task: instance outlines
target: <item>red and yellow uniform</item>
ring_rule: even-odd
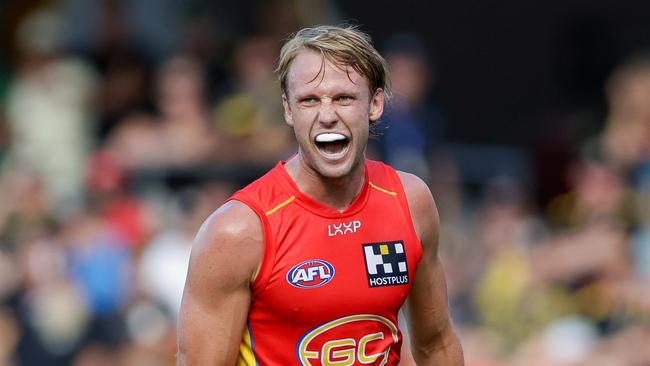
[[[265,240],[264,253],[260,270],[252,286],[252,301],[237,365],[394,365],[398,363],[402,337],[398,328],[397,314],[407,296],[422,252],[420,243],[413,226],[406,198],[398,174],[384,163],[366,160],[364,186],[355,200],[343,213],[328,207],[301,193],[281,163],[264,176],[233,195],[232,199],[245,203],[255,211],[263,223]]]

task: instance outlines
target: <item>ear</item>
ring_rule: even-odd
[[[384,92],[382,88],[378,88],[372,96],[371,99],[370,104],[369,119],[371,124],[377,122],[383,114],[384,106]]]
[[[291,108],[289,104],[288,98],[284,92],[282,95],[282,102],[284,110],[284,115],[286,123],[290,126],[293,127],[293,121]]]

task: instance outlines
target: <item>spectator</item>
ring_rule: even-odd
[[[394,98],[380,124],[376,129],[377,136],[376,147],[387,162],[399,169],[414,173],[426,180],[430,178],[427,161],[429,153],[438,148],[444,137],[444,121],[438,107],[431,99],[431,94],[435,76],[429,51],[423,41],[413,34],[399,34],[390,39],[386,47],[386,57],[392,77]]]
[[[90,105],[96,89],[96,75],[83,60],[62,56],[64,25],[56,10],[46,8],[31,15],[20,25],[17,35],[22,55],[17,75],[9,87],[7,107],[9,124],[12,137],[10,150],[14,164],[33,171],[42,180],[53,209],[62,209],[64,205],[79,206],[82,199],[85,155],[92,144],[92,123],[95,117]]]

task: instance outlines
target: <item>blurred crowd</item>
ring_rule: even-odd
[[[259,9],[240,10],[264,16],[240,17],[235,6],[190,0],[180,14],[172,1],[104,2],[62,1],[55,5],[13,4],[12,54],[0,71],[0,365],[173,365],[176,321],[193,236],[203,219],[235,190],[296,150],[291,131],[284,122],[279,88],[272,73],[283,37],[308,24],[338,22],[337,10],[329,1],[268,1]],[[442,222],[440,252],[446,270],[451,310],[470,366],[527,365],[650,365],[650,204],[650,55],[634,54],[613,71],[603,89],[608,103],[605,127],[581,143],[569,161],[559,162],[567,189],[540,204],[529,176],[534,169],[522,150],[464,146],[446,137],[444,112],[434,98],[436,63],[427,44],[413,34],[398,34],[378,46],[389,62],[395,97],[381,123],[374,130],[368,154],[428,180],[438,204]],[[519,162],[525,168],[485,170],[495,162]]]

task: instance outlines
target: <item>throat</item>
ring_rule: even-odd
[[[341,179],[326,179],[326,181],[331,181],[325,185],[323,190],[319,197],[312,197],[325,205],[340,212],[343,212],[350,207],[362,191],[365,180],[363,176],[361,180],[357,182],[342,182]]]
[[[285,169],[300,191],[302,193],[319,202],[324,205],[341,212],[345,211],[356,199],[361,193],[366,182],[365,171],[363,163],[353,173],[343,177],[337,178],[329,178],[321,176],[311,170],[297,155],[285,163]]]

